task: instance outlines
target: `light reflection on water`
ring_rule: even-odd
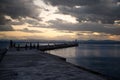
[[[48,52],[55,55],[61,56],[67,58],[67,61],[73,63],[87,68],[90,69],[100,72],[108,76],[115,77],[119,79],[117,80],[120,80],[120,76],[119,78],[120,73],[120,45],[106,44],[105,45],[101,44],[80,44],[79,47],[75,47],[63,49],[60,49],[49,51]]]

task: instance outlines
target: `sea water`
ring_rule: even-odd
[[[78,47],[74,47],[62,49],[58,49],[49,51],[46,51],[52,54],[67,58],[67,62],[68,62],[84,67],[90,69],[94,71],[96,71],[105,75],[110,78],[113,78],[113,80],[120,80],[120,44],[79,44],[79,46]]]
[[[10,44],[9,43],[11,42],[7,41],[0,41],[0,49],[10,48],[9,47]]]

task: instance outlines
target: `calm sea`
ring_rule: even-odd
[[[0,49],[9,48],[9,41],[0,41]]]
[[[94,71],[100,72],[101,73],[107,76],[108,77],[112,77],[113,79],[114,80],[120,80],[120,44],[104,44],[106,45],[102,44],[79,44],[79,47],[74,47],[70,48],[60,49],[48,51],[46,51],[52,54],[67,58],[67,61],[74,64],[90,69]]]

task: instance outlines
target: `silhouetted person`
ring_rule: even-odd
[[[33,48],[35,48],[35,42],[33,45]]]
[[[32,43],[30,41],[30,49],[32,49]]]
[[[37,43],[37,49],[39,49],[39,43]]]
[[[49,46],[50,46],[49,42],[48,45]]]
[[[18,44],[17,49],[18,52],[20,49],[20,44]]]
[[[28,46],[26,42],[25,48],[27,51]]]
[[[10,40],[10,45],[11,49],[13,46],[13,42],[14,41]]]
[[[13,45],[14,49],[16,46],[16,44],[14,42]]]

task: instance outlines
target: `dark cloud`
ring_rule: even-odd
[[[41,31],[35,30],[30,30],[27,28],[22,29],[24,30],[17,30],[19,31],[31,33],[43,33]]]
[[[77,20],[81,22],[83,20],[87,20],[95,22],[99,21],[99,20],[106,24],[109,23],[109,24],[113,24],[114,22],[114,20],[120,20],[120,5],[117,5],[117,2],[120,2],[120,0],[45,0],[45,2],[50,4],[54,6],[58,6],[59,9],[61,13],[67,14],[77,17],[75,18],[79,18]],[[75,6],[80,6],[80,8],[76,8]]]
[[[93,5],[100,2],[100,0],[45,0],[45,1],[48,5],[49,3],[55,6],[59,6],[63,5],[64,6],[68,6],[72,7],[76,5]]]
[[[4,25],[5,24],[9,21],[11,21],[7,19],[3,16],[7,15],[14,19],[18,19],[24,17],[31,17],[39,20],[38,15],[38,10],[37,12],[38,7],[33,4],[33,0],[0,0],[0,24]]]
[[[65,22],[61,20],[54,20],[47,22],[52,24],[50,27],[50,28],[54,28],[58,30],[62,30],[73,31],[87,31],[96,32],[109,34],[114,35],[120,35],[120,27],[118,26],[113,25],[111,24],[112,25],[107,25],[95,23],[90,23],[92,22],[86,23],[84,23],[80,24],[82,23],[74,24]]]
[[[17,22],[11,22],[8,24],[17,25],[22,25],[26,22],[24,21],[19,21]]]
[[[9,25],[0,25],[0,31],[14,31],[14,29]]]
[[[3,14],[0,13],[0,25],[6,24],[4,23],[11,21],[9,19],[5,19],[3,15]]]

